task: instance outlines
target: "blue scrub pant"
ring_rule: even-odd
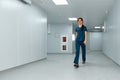
[[[80,63],[79,62],[79,58],[80,50],[80,45],[82,49],[82,61],[86,61],[86,46],[83,41],[77,41],[75,42],[76,52],[74,62],[76,64]]]

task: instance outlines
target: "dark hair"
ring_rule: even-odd
[[[82,22],[83,20],[83,18],[79,17],[78,19],[77,17],[77,22],[78,22],[80,18]]]
[[[77,17],[77,21],[78,23],[79,19],[83,22],[83,18],[79,17],[78,19]],[[81,30],[82,31],[83,31],[84,25],[82,25]]]

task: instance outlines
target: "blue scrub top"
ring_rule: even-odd
[[[82,43],[85,39],[85,31],[87,31],[86,25],[85,27],[84,25],[80,28],[78,25],[75,30],[78,34],[76,38],[76,41],[81,41]]]

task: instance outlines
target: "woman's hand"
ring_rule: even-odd
[[[84,44],[86,46],[87,41],[85,39]]]

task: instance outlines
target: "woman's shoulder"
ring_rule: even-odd
[[[88,28],[84,25],[83,26],[84,28]]]
[[[85,25],[84,27],[84,31],[87,31],[87,27]]]

